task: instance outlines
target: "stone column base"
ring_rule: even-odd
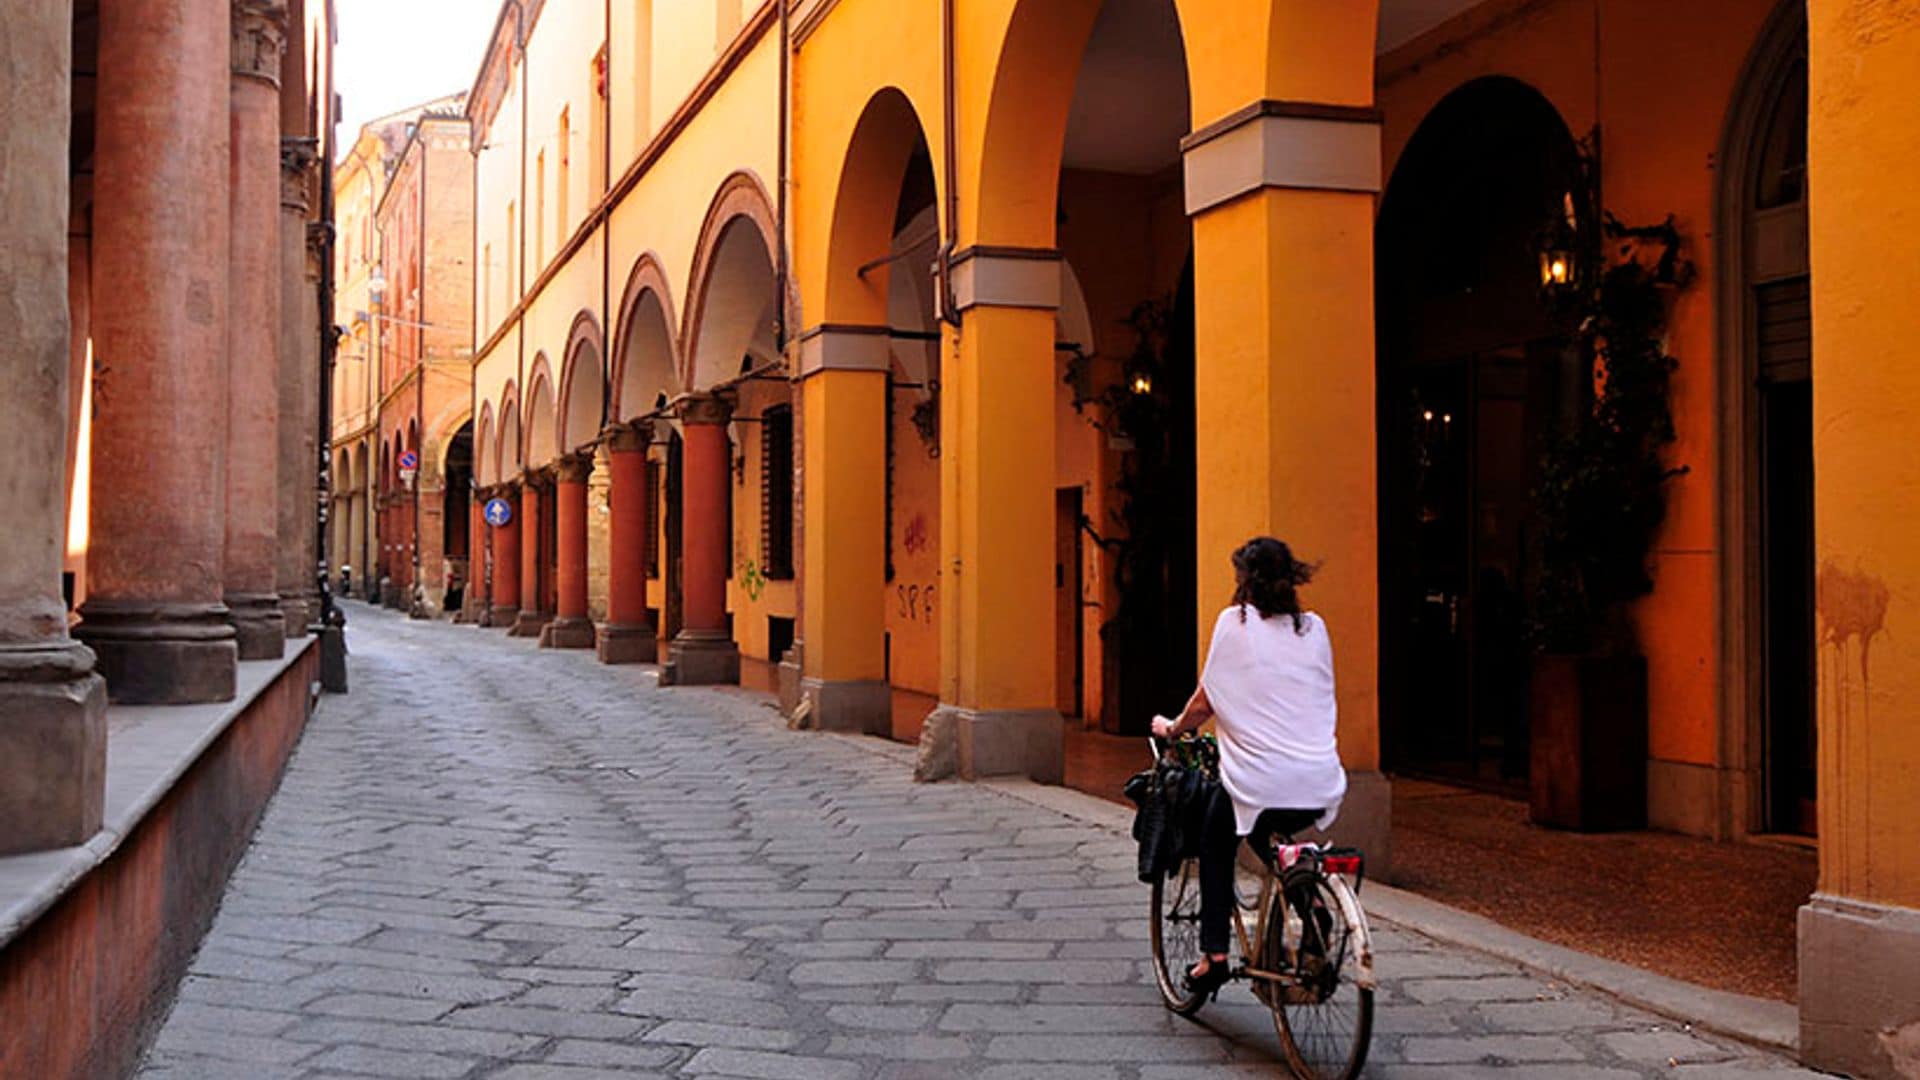
[[[95,655],[79,643],[63,641],[41,645],[0,647],[0,823],[0,855],[73,846],[87,841],[101,828],[104,798],[107,694],[105,681],[93,672]]]
[[[537,639],[548,623],[552,621],[552,614],[534,611],[520,610],[511,625],[507,635],[514,637],[531,637]]]
[[[511,628],[518,619],[518,608],[514,606],[496,606],[489,609],[482,625],[491,628]]]
[[[278,596],[274,594],[229,594],[224,599],[229,612],[228,621],[235,630],[239,660],[277,659],[283,656],[288,636],[284,613]]]
[[[317,596],[300,595],[292,596],[282,595],[279,602],[284,621],[284,632],[287,639],[297,639],[307,636],[310,624],[317,620],[319,609]]]
[[[967,780],[999,775],[1024,775],[1040,783],[1060,784],[1064,776],[1064,721],[1055,710],[972,710],[943,704],[930,714],[922,731],[915,779],[935,780],[954,775]]]
[[[809,714],[808,728],[824,731],[887,736],[891,730],[891,688],[882,681],[830,681],[804,677],[800,682],[800,693],[807,703]]]
[[[802,654],[803,643],[796,641],[779,660],[775,672],[777,697],[781,714],[791,719],[796,715],[805,697]]]
[[[227,611],[223,604],[188,605],[150,604],[90,600],[81,607],[82,623],[74,633],[97,654],[96,670],[106,679],[110,701],[123,704],[193,704],[229,701],[235,696],[238,652],[233,628],[227,624]]]
[[[658,661],[658,643],[656,633],[653,627],[603,623],[598,628],[595,640],[596,657],[602,664],[621,664],[654,663]]]
[[[1802,1061],[1813,1068],[1864,1078],[1920,1077],[1920,910],[1871,903],[1818,893],[1798,914],[1800,1053]]]
[[[557,649],[588,649],[594,647],[595,635],[594,624],[586,618],[565,617],[555,619],[544,627],[539,636],[539,647]]]
[[[670,644],[668,659],[661,673],[661,685],[737,685],[740,677],[740,657],[737,644],[722,633],[683,630]]]

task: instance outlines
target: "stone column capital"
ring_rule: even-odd
[[[586,481],[593,468],[593,456],[589,453],[565,455],[559,459],[554,467],[554,475],[558,483],[580,484]]]
[[[278,89],[287,33],[287,7],[278,0],[233,0],[231,22],[231,64],[234,75],[259,80]]]
[[[554,482],[554,470],[551,465],[527,470],[522,481],[522,489],[540,492],[546,492],[552,489]]]
[[[641,420],[628,423],[610,424],[603,433],[602,438],[610,452],[646,452],[653,440],[653,423],[649,420]]]
[[[306,215],[310,208],[311,177],[319,161],[318,141],[310,137],[282,137],[281,142],[281,200],[283,209]]]
[[[683,423],[698,425],[723,425],[731,422],[736,396],[729,392],[722,392],[684,394],[674,400],[671,405]]]

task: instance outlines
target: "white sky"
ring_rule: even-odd
[[[500,7],[498,0],[336,0],[338,31],[335,77],[343,108],[337,143],[342,154],[352,147],[361,126],[368,120],[471,87]]]

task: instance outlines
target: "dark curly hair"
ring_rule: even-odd
[[[1296,560],[1287,544],[1273,537],[1257,537],[1248,541],[1233,553],[1232,561],[1236,574],[1236,588],[1232,602],[1239,606],[1241,620],[1245,622],[1247,606],[1252,606],[1264,619],[1284,614],[1292,618],[1296,633],[1306,633],[1297,590],[1312,579],[1316,568]]]

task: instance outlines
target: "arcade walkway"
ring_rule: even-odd
[[[1249,995],[1234,990],[1193,1025],[1161,1011],[1145,963],[1144,889],[1132,880],[1132,843],[999,790],[962,784],[915,785],[890,743],[789,732],[758,695],[736,690],[658,690],[649,671],[598,666],[588,653],[556,653],[470,627],[414,622],[350,604],[353,694],[323,702],[141,1074],[153,1078],[376,1076],[519,1079],[638,1075],[798,1078],[1170,1080],[1277,1076],[1275,1035]],[[1672,1024],[1404,931],[1381,928],[1384,986],[1371,1077],[1700,1077],[1812,1075],[1745,1046],[1675,1030]]]

